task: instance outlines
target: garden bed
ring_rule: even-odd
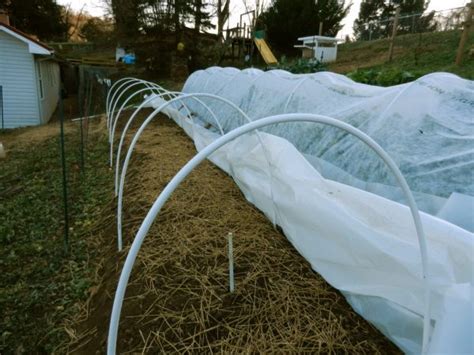
[[[102,125],[92,124],[87,135],[85,170],[81,173],[80,167],[79,132],[77,123],[66,123],[66,161],[69,198],[69,252],[65,253],[62,177],[58,121],[47,125],[0,132],[0,140],[5,146],[7,157],[0,162],[0,354],[43,354],[56,352],[68,338],[63,323],[65,319],[79,312],[77,305],[88,297],[90,288],[94,282],[98,259],[102,252],[102,241],[94,238],[95,222],[113,208],[111,191],[113,187],[111,174],[104,160],[108,147]]]
[[[118,349],[120,353],[137,352],[270,352],[320,352],[397,353],[398,349],[380,333],[352,310],[341,294],[313,272],[310,266],[263,214],[247,202],[231,178],[212,164],[206,161],[182,184],[164,208],[150,232],[140,253],[129,284],[121,319]],[[129,246],[145,214],[158,194],[174,175],[195,153],[195,148],[184,132],[169,119],[160,116],[144,134],[138,145],[131,171],[127,178],[124,202],[124,244]],[[104,351],[113,296],[127,247],[121,254],[116,251],[116,233],[113,219],[103,215],[102,229],[98,228],[96,238],[103,239],[103,247],[97,282],[80,312],[67,320],[66,327],[71,340],[64,351],[86,354]],[[228,292],[227,234],[234,233],[234,248],[236,289],[233,294]]]

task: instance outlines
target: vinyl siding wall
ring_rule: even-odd
[[[36,81],[35,77],[34,56],[28,52],[28,45],[0,30],[0,84],[3,88],[3,106],[5,128],[11,128],[32,125],[36,125],[41,123]]]
[[[59,66],[56,62],[49,60],[44,61],[39,58],[36,61],[36,70],[38,93],[41,111],[41,119],[42,123],[48,122],[55,110],[59,99],[60,77],[60,71]],[[43,98],[40,97],[40,85],[42,85]],[[40,80],[40,73],[41,75],[41,83]]]

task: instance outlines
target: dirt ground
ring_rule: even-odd
[[[5,130],[1,132],[0,141],[4,146],[6,151],[13,149],[19,146],[27,144],[34,145],[43,142],[49,138],[59,135],[59,111],[56,109],[48,124],[32,127],[24,127],[13,129]],[[64,110],[64,121],[65,119],[64,129],[66,134],[76,130],[79,123],[71,123],[70,118],[78,116],[77,100],[77,96],[71,96],[63,100]]]
[[[340,293],[325,282],[295,250],[280,231],[274,228],[264,215],[247,202],[231,178],[209,162],[205,162],[188,177],[165,206],[155,222],[140,252],[131,277],[121,317],[118,349],[120,353],[194,352],[257,353],[263,352],[296,353],[399,353],[398,349],[380,333],[352,310]],[[161,117],[154,121],[141,138],[132,161],[132,169],[127,177],[124,201],[124,244],[129,246],[142,220],[154,200],[174,175],[195,153],[194,145],[179,127],[167,118]],[[71,339],[62,351],[75,354],[99,354],[105,351],[110,311],[119,273],[128,248],[121,253],[117,253],[114,211],[111,207],[97,232],[102,250],[97,275],[97,284],[92,288],[90,297],[81,307],[82,311],[64,324]],[[234,234],[234,248],[236,289],[234,293],[228,292],[228,266],[226,237],[230,231]]]

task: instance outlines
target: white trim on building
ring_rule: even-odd
[[[55,52],[53,51],[48,49],[38,44],[32,40],[9,28],[4,25],[5,24],[0,23],[0,30],[14,37],[27,44],[28,45],[28,49],[31,54],[46,55],[51,55]]]
[[[298,38],[298,41],[302,41],[304,43],[293,46],[296,48],[302,48],[302,56],[305,58],[314,58],[324,63],[336,61],[337,57],[337,52],[338,42],[342,42],[343,40],[334,37],[320,36],[315,35],[311,36],[302,37]]]
[[[54,51],[44,44],[5,23],[0,23],[0,84],[3,96],[3,120],[4,128],[14,128],[23,126],[38,125],[48,122],[55,110],[58,102],[61,82],[59,64],[53,55]]]

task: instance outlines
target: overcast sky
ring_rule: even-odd
[[[84,9],[94,16],[100,16],[104,15],[104,6],[102,0],[57,0],[58,3],[62,5],[71,5],[72,8],[78,11],[84,6]],[[361,0],[352,0],[352,6],[350,12],[343,22],[344,27],[337,36],[343,38],[348,34],[351,35],[354,20],[357,18],[359,11]],[[428,10],[443,10],[463,6],[467,4],[468,0],[431,0]],[[240,13],[244,12],[245,8],[243,4],[243,0],[231,0],[231,10],[230,27],[234,27],[239,21]],[[254,0],[247,0],[249,7],[254,3]],[[270,3],[271,0],[265,0],[265,3]],[[351,0],[346,0],[348,4]],[[309,33],[306,35],[313,35]]]

